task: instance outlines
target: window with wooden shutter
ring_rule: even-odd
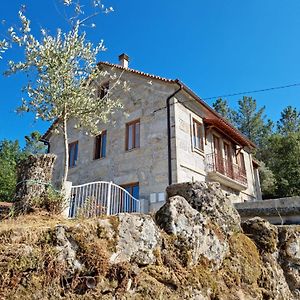
[[[245,163],[244,154],[241,152],[239,152],[237,156],[238,165],[239,165],[241,172],[244,175],[246,175],[246,170]]]
[[[76,141],[74,142],[69,144],[69,167],[71,168],[76,166],[76,164],[78,156],[78,141]]]
[[[95,147],[94,158],[95,160],[98,159],[106,157],[106,147],[107,135],[106,131],[102,131],[101,134],[97,135],[95,138]]]
[[[127,151],[130,150],[141,147],[140,146],[140,120],[136,120],[126,124],[126,142],[125,147]]]

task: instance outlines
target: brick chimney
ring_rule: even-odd
[[[123,53],[124,54],[119,55],[119,63],[122,67],[127,68],[128,68],[129,60],[129,56],[127,54]]]

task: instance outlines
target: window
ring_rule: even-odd
[[[140,146],[140,120],[136,120],[132,122],[126,124],[126,150],[131,150],[135,148],[139,148]]]
[[[120,205],[123,209],[124,212],[132,212],[136,211],[137,207],[137,202],[128,195],[124,194],[122,198],[121,197]],[[131,183],[122,186],[124,189],[136,199],[139,199],[139,183]]]
[[[239,152],[237,156],[238,165],[239,165],[241,172],[244,175],[246,175],[246,170],[245,163],[244,154],[240,152]]]
[[[69,167],[75,167],[76,165],[77,160],[78,156],[78,141],[76,141],[74,142],[69,144]]]
[[[102,99],[108,94],[109,90],[109,83],[108,81],[104,83],[103,83],[98,90],[98,98],[101,99]]]
[[[134,198],[139,199],[139,183],[131,183],[129,184],[123,185],[122,187],[134,197]]]
[[[193,147],[198,150],[204,151],[203,136],[203,125],[197,121],[193,119]]]
[[[106,144],[107,136],[106,131],[102,131],[101,134],[100,134],[95,137],[95,146],[94,159],[98,159],[106,157]]]

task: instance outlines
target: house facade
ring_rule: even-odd
[[[128,59],[127,55],[120,55],[120,65],[103,62],[98,64],[99,68],[113,72],[130,87],[127,92],[116,86],[114,93],[124,107],[114,113],[109,123],[99,125],[99,134],[93,136],[74,128],[74,124],[69,123],[69,171],[68,180],[75,185],[96,181],[111,181],[123,187],[135,197],[142,200],[142,210],[146,212],[156,210],[165,202],[165,189],[169,184],[190,181],[215,181],[220,182],[222,189],[232,196],[233,202],[254,201],[261,198],[257,163],[253,159],[251,153],[256,146],[219,115],[184,84],[178,80],[172,80],[148,74],[128,68]],[[64,155],[63,138],[50,128],[44,136],[51,144],[51,153],[58,155],[54,170],[53,182],[58,184],[62,178]],[[112,83],[105,80],[100,83],[101,88],[100,98],[107,94]]]

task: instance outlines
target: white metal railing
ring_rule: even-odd
[[[86,218],[104,215],[112,215],[124,212],[140,212],[140,200],[135,198],[127,191],[123,188],[111,182],[99,181],[76,186],[72,186],[69,204],[69,218],[82,217]]]

